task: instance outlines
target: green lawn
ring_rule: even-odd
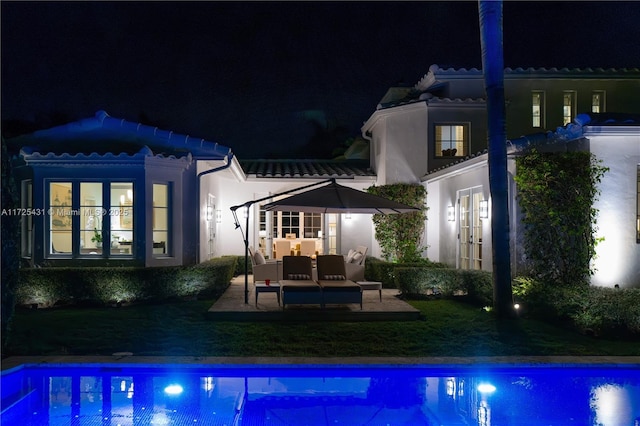
[[[412,301],[412,305],[422,312],[425,320],[401,322],[249,322],[216,322],[206,318],[206,311],[214,301],[208,300],[155,305],[141,305],[118,308],[71,308],[43,310],[20,310],[15,314],[8,350],[5,356],[30,355],[107,355],[117,352],[132,352],[137,355],[244,356],[317,356],[321,357],[380,356],[424,357],[435,356],[581,355],[640,355],[640,342],[610,340],[585,336],[569,330],[529,319],[498,321],[489,313],[458,301],[446,300]]]

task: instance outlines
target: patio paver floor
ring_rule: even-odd
[[[251,275],[248,276],[248,303],[245,304],[244,293],[245,293],[244,274],[234,278],[226,291],[211,307],[208,311],[209,318],[217,320],[244,321],[284,320],[352,321],[402,321],[417,320],[421,318],[420,311],[397,297],[400,292],[396,289],[383,289],[381,303],[378,291],[363,291],[363,308],[356,304],[340,305],[328,305],[323,309],[318,305],[287,305],[284,311],[281,305],[278,305],[276,295],[271,293],[261,293],[256,307],[254,288]]]

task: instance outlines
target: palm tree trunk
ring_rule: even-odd
[[[504,67],[502,29],[502,1],[490,0],[479,0],[479,17],[482,54],[482,63],[487,101],[488,135],[488,154],[489,182],[491,197],[491,208],[493,275],[493,311],[500,317],[511,317],[515,316],[511,283],[511,262],[510,257],[507,162],[506,149],[506,119],[504,89]]]

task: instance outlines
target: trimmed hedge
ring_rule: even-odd
[[[462,270],[447,268],[400,267],[395,269],[396,285],[404,297],[413,298],[418,298],[430,295],[437,295],[447,297],[462,296],[470,303],[481,306],[492,306],[492,273],[484,271]]]
[[[431,268],[448,268],[448,266],[444,264],[430,261],[427,258],[420,262],[412,263],[397,263],[389,262],[373,257],[368,256],[365,263],[365,277],[369,280],[382,282],[383,288],[398,288],[396,283],[397,281],[395,270],[402,267]]]
[[[63,304],[87,304],[110,305],[136,302],[165,300],[196,297],[209,298],[221,294],[229,285],[236,271],[237,257],[230,256],[211,260],[197,265],[187,266],[142,268],[136,267],[71,267],[20,269],[20,285],[16,292],[16,305],[46,307]]]

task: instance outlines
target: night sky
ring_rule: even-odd
[[[2,82],[2,117],[4,134],[16,128],[17,121],[41,128],[91,116],[100,108],[117,117],[211,140],[231,147],[240,158],[318,158],[330,156],[331,145],[359,135],[360,129],[390,85],[414,85],[434,63],[444,67],[481,67],[477,2],[192,2],[1,2]],[[504,3],[505,67],[640,67],[640,2],[508,2]]]

